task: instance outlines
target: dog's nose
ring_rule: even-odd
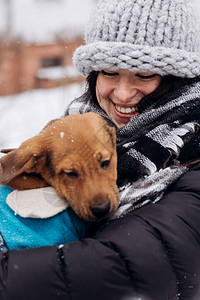
[[[90,208],[94,216],[99,219],[105,217],[109,214],[110,208],[110,203],[111,202],[107,201],[102,204],[94,206],[91,206]]]

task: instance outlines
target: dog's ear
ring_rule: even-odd
[[[112,137],[111,139],[112,143],[114,146],[115,148],[116,146],[116,131],[114,127],[109,126],[109,131]]]
[[[15,189],[19,189],[20,190],[38,188],[48,186],[47,182],[42,178],[41,173],[42,168],[44,168],[46,161],[46,147],[44,143],[41,139],[40,134],[26,141],[17,149],[11,151],[0,159],[0,183]]]
[[[104,139],[105,145],[106,145],[111,142],[113,148],[116,148],[116,133],[115,128],[111,126],[106,123],[104,126],[105,132],[108,134],[103,133],[104,135]]]

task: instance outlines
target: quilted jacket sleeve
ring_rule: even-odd
[[[81,242],[74,242],[61,247],[46,247],[24,250],[14,250],[2,255],[0,270],[0,300],[6,300],[18,299],[23,300],[41,300],[45,299],[52,300],[60,299],[89,300],[114,300],[132,300],[136,299],[149,300],[200,300],[200,184],[200,174],[199,165],[181,177],[169,190],[162,200],[156,204],[150,204],[110,223],[100,230],[94,239],[86,239]]]

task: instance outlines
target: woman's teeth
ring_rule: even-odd
[[[137,112],[136,111],[136,107],[129,108],[131,107],[126,108],[124,107],[120,107],[116,105],[116,110],[121,113],[129,114]]]

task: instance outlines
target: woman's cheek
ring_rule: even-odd
[[[98,84],[96,87],[96,93],[97,99],[99,103],[99,104],[107,98],[109,94],[107,88],[102,84]]]
[[[112,89],[112,83],[110,79],[109,81],[106,77],[105,79],[100,73],[97,79],[96,88],[97,92],[98,90],[98,95],[104,98],[107,98],[109,95]]]

